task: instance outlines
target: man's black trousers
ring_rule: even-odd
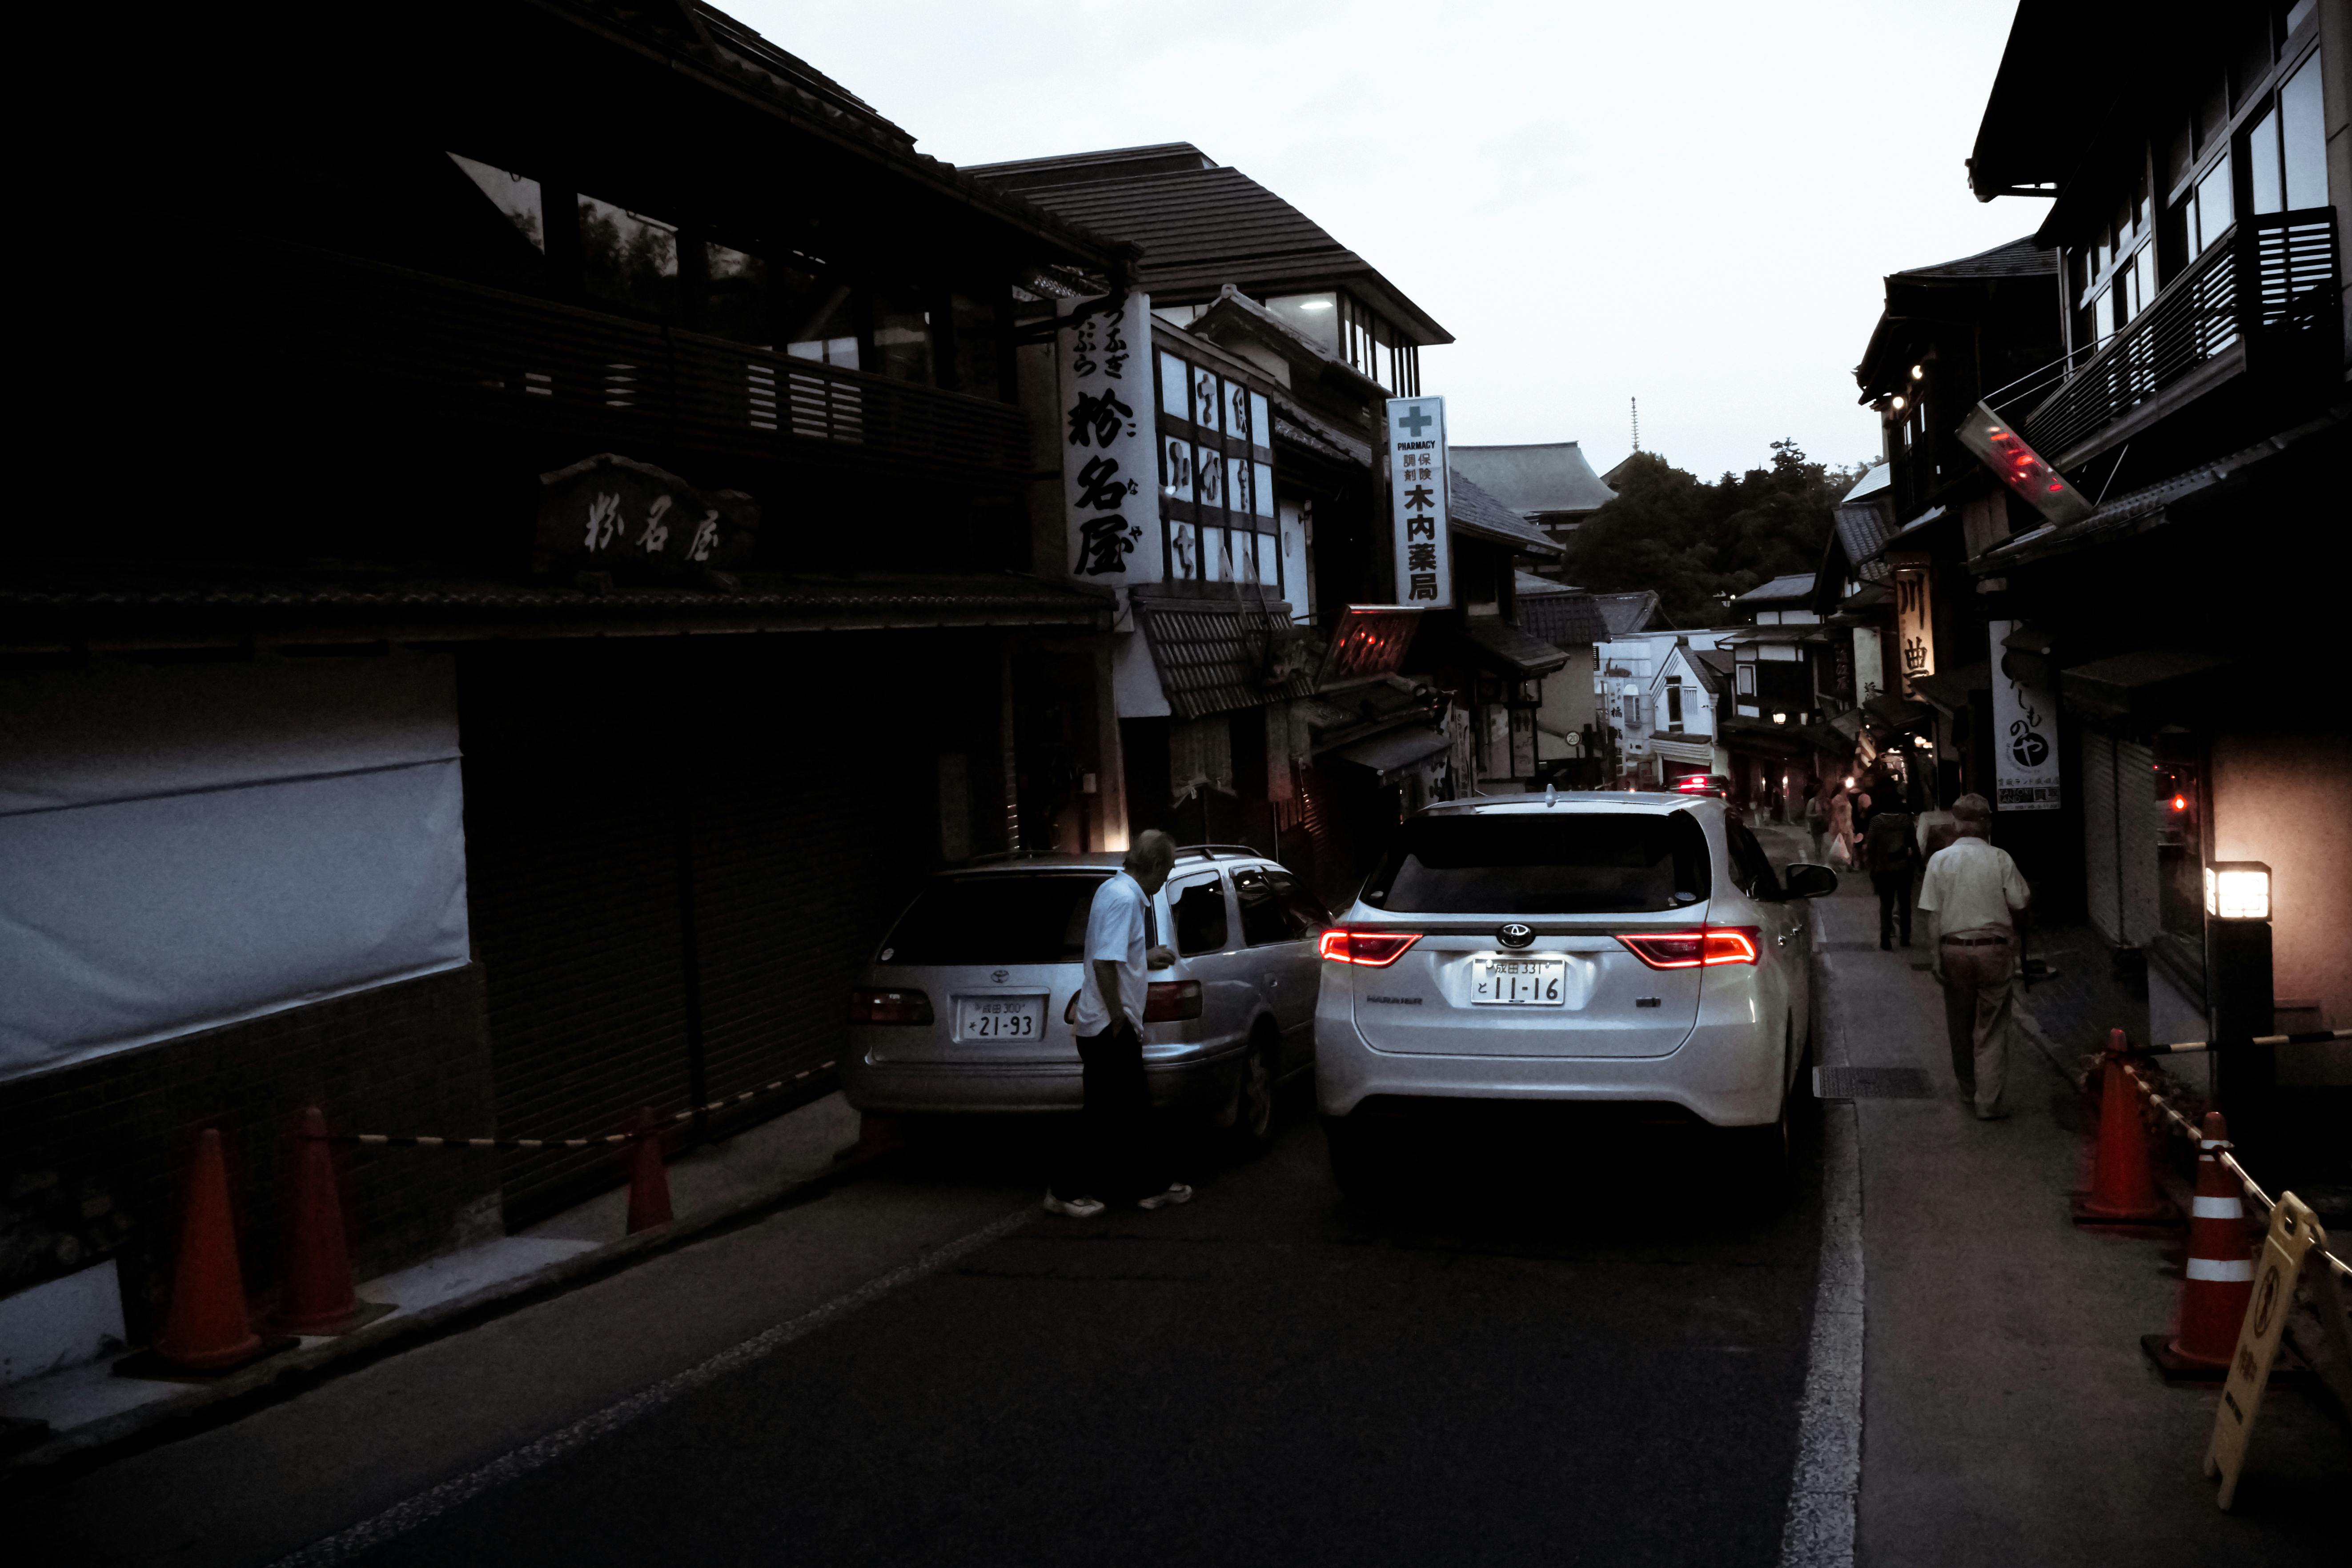
[[[1883,946],[1891,941],[1898,923],[1902,943],[1907,946],[1912,939],[1912,873],[1906,868],[1900,871],[1877,872],[1872,875],[1873,885],[1878,895],[1880,907],[1879,939]]]
[[[1164,1191],[1170,1184],[1160,1126],[1152,1110],[1140,1053],[1141,1042],[1132,1025],[1123,1015],[1104,1034],[1076,1038],[1083,1065],[1084,1102],[1077,1128],[1067,1141],[1051,1188],[1062,1199],[1090,1195],[1109,1203],[1129,1202]]]

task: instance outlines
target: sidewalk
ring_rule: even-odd
[[[2352,1437],[2311,1390],[2274,1386],[2266,1400],[2234,1513],[2221,1513],[2199,1469],[2217,1394],[2165,1384],[2143,1357],[2138,1336],[2169,1326],[2179,1292],[2179,1243],[2084,1234],[2069,1221],[2067,1194],[2080,1184],[2084,1147],[2078,1096],[2054,1063],[2029,1039],[2011,1056],[2006,1122],[1978,1123],[1952,1082],[1939,995],[1921,947],[1878,951],[1875,902],[1858,877],[1817,907],[1825,1065],[1917,1069],[1926,1078],[1926,1098],[1858,1098],[1866,1272],[1863,1479],[1856,1558],[1872,1568],[1997,1563],[2286,1564],[2343,1561],[2344,1477],[2352,1465]]]
[[[675,1219],[660,1230],[625,1237],[626,1187],[615,1188],[536,1226],[358,1285],[360,1300],[394,1309],[343,1337],[305,1337],[294,1349],[215,1381],[173,1382],[114,1376],[111,1356],[0,1389],[0,1416],[48,1423],[48,1436],[0,1456],[0,1476],[138,1443],[157,1431],[255,1407],[381,1356],[478,1321],[484,1315],[590,1280],[771,1205],[789,1193],[837,1172],[836,1155],[859,1138],[859,1119],[836,1092],[685,1155],[667,1167]]]

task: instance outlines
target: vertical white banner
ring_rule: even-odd
[[[1165,576],[1158,502],[1156,412],[1148,294],[1135,292],[1060,302],[1057,339],[1068,573],[1074,578],[1118,587],[1124,616],[1127,586],[1159,583]]]
[[[2060,771],[2054,730],[2054,707],[2046,694],[2015,680],[2001,668],[2005,640],[2013,625],[2008,620],[1989,621],[1990,662],[1992,668],[1996,808],[2001,810],[2057,810],[2061,804]]]
[[[1448,529],[1448,475],[1444,400],[1441,396],[1389,399],[1387,412],[1397,603],[1418,606],[1450,607],[1454,603]]]

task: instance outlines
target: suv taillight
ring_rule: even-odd
[[[1637,935],[1619,934],[1618,941],[1647,965],[1657,970],[1758,963],[1759,927],[1708,927],[1698,931]]]
[[[1202,993],[1201,982],[1195,980],[1148,983],[1143,1019],[1147,1023],[1176,1021],[1201,1017],[1202,1009]]]
[[[1326,931],[1320,940],[1318,952],[1323,960],[1382,968],[1394,963],[1419,940],[1421,933],[1366,931],[1334,928]]]
[[[927,994],[919,990],[858,988],[852,991],[850,1002],[850,1021],[855,1024],[929,1026],[933,1021],[932,1006]]]

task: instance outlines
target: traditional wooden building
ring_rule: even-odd
[[[116,398],[98,450],[87,421],[58,434],[104,500],[7,532],[1,565],[0,1186],[58,1199],[12,1215],[3,1291],[101,1260],[119,1266],[131,1334],[151,1328],[168,1251],[173,1169],[198,1126],[227,1131],[252,1284],[272,1279],[278,1140],[298,1105],[321,1103],[338,1130],[469,1137],[597,1135],[785,1079],[823,1091],[853,970],[928,869],[1063,833],[1078,782],[1116,764],[1116,726],[1094,637],[1110,623],[1109,597],[1034,571],[1026,507],[1033,434],[1015,395],[1016,306],[1051,278],[1108,284],[1123,263],[1115,245],[915,152],[912,137],[818,70],[710,6],[497,0],[385,13],[155,16],[134,40],[167,96],[147,108],[135,205],[168,247],[96,258],[82,319],[127,336],[64,367],[59,385],[160,366],[171,398]],[[549,1212],[618,1174],[599,1152],[358,1152],[347,1177],[362,1268],[383,1268]],[[688,1125],[704,1136],[792,1102],[772,1094]]]
[[[2340,597],[2327,562],[2352,503],[2346,458],[2348,313],[2341,273],[2352,210],[2352,10],[2340,0],[2167,5],[2120,34],[2077,7],[2029,0],[2019,10],[1969,166],[1975,195],[2054,197],[2034,241],[2058,253],[2063,359],[2036,381],[1986,395],[1996,420],[2047,467],[2012,458],[2036,500],[1966,541],[1965,591],[1990,625],[1980,657],[2012,690],[2063,715],[2053,803],[2034,758],[1995,748],[1996,837],[2019,816],[2058,814],[2079,824],[2079,848],[2049,878],[2054,891],[2084,910],[2126,971],[2146,976],[2151,1031],[2200,1038],[2206,1005],[2207,871],[2219,863],[2267,865],[2280,1026],[2352,1023],[2352,973],[2336,933],[2352,899],[2352,742],[2342,708],[2301,675],[2331,667]],[[2337,1058],[2281,1057],[2279,1072],[2308,1082],[2352,1070]],[[2103,60],[2100,71],[2052,76],[2056,59]]]

